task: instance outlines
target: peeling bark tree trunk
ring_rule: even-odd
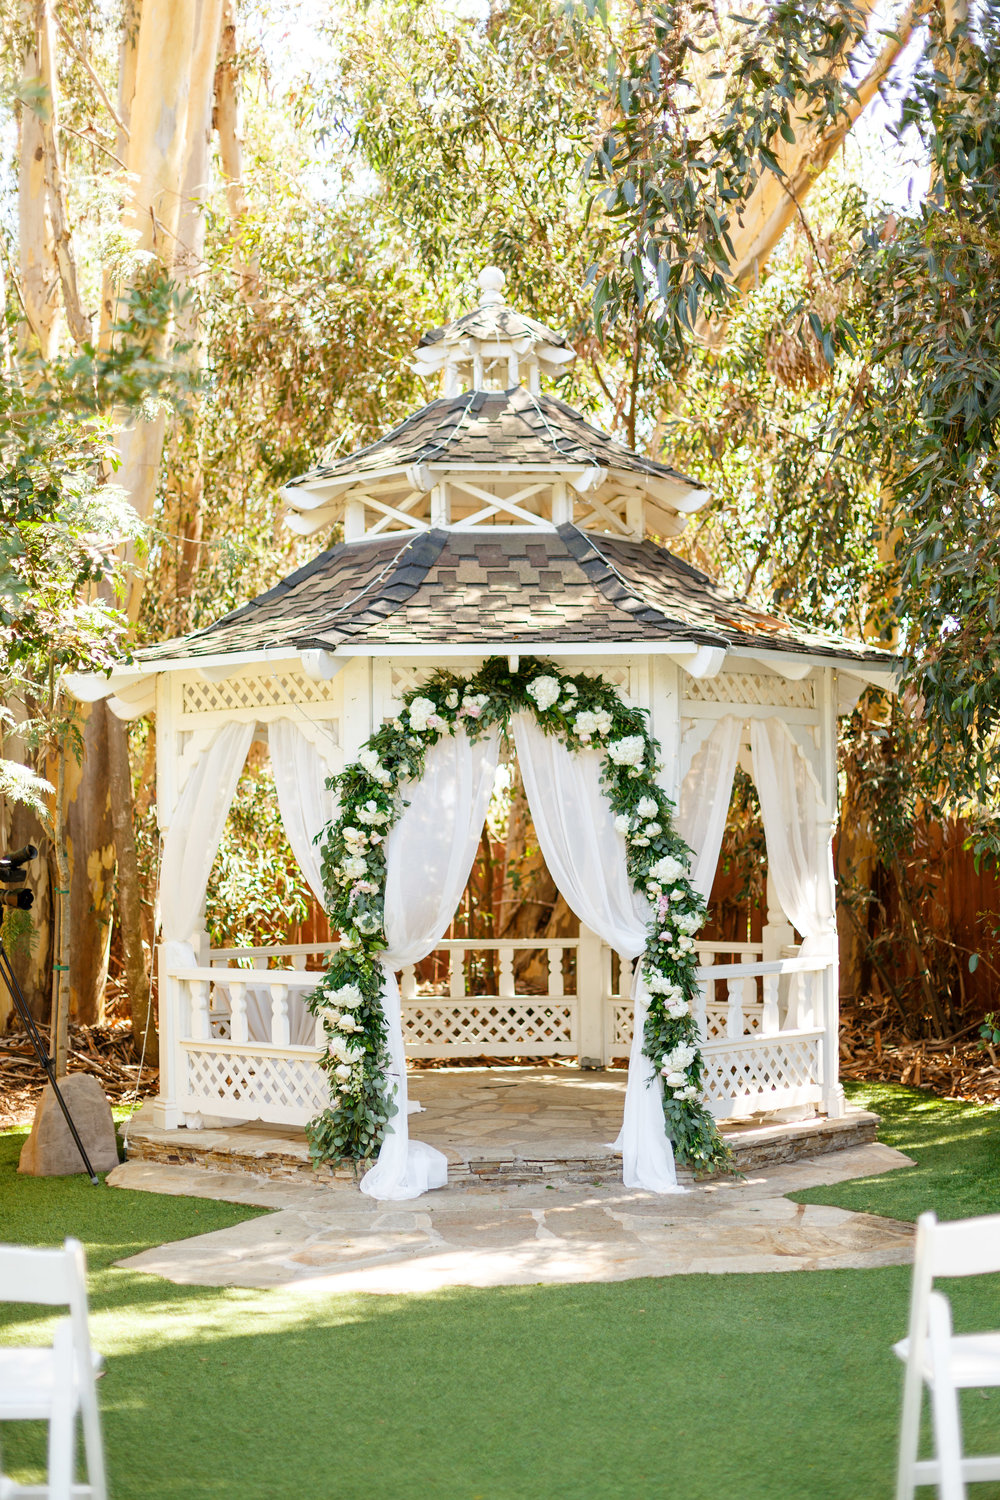
[[[56,268],[55,247],[46,191],[45,150],[39,116],[31,107],[23,105],[20,119],[18,211],[20,291],[24,315],[24,326],[20,342],[24,350],[34,346],[44,361],[52,359],[58,345],[61,324],[58,273]],[[22,76],[25,84],[37,84],[40,74],[37,49],[31,46],[25,55]]]
[[[218,136],[220,162],[226,185],[226,199],[233,244],[233,269],[247,306],[259,307],[259,260],[254,254],[247,254],[245,232],[248,205],[243,180],[242,143],[238,97],[238,68],[236,50],[236,29],[233,0],[225,0],[218,63],[215,79],[215,99],[214,120]]]
[[[151,253],[167,276],[174,274],[190,129],[200,129],[211,100],[222,0],[144,0],[126,13],[125,28],[139,16],[134,48],[134,84],[131,80],[131,38],[127,31],[123,42],[122,119],[128,130],[127,157],[130,193],[123,216],[124,227],[137,232],[137,248]],[[73,858],[71,994],[80,1018],[96,1016],[106,980],[110,931],[107,892],[116,852],[110,798],[110,741],[125,730],[109,722],[109,711],[103,703],[90,710],[84,737],[84,762],[69,805],[67,820]],[[122,462],[117,477],[142,520],[150,518],[156,496],[165,429],[162,416],[151,422],[138,422],[122,433],[118,444]],[[119,867],[119,885],[139,889],[135,861],[126,854]],[[128,963],[136,964],[136,945],[141,954],[141,928],[122,930]],[[133,578],[127,603],[132,619],[138,616],[143,581]],[[165,353],[170,331],[165,330],[156,353]],[[106,328],[115,315],[104,310]],[[126,910],[131,913],[136,907],[129,897]]]
[[[71,334],[78,346],[91,339],[91,327],[81,305],[68,218],[59,145],[59,101],[54,32],[51,7],[47,0],[38,0],[36,13],[37,43],[40,75],[46,96],[39,117],[55,259],[62,289],[64,309]]]

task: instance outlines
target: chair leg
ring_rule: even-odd
[[[911,1352],[905,1368],[897,1481],[896,1500],[914,1500],[915,1492],[914,1466],[917,1460],[923,1383],[920,1372]]]
[[[952,1331],[950,1310],[946,1297],[932,1292],[929,1309],[929,1348],[932,1368],[931,1401],[935,1449],[940,1475],[938,1487],[939,1500],[967,1500],[967,1491],[962,1472],[962,1441],[958,1393],[950,1376],[949,1365],[949,1349]]]
[[[57,1326],[53,1343],[55,1374],[52,1409],[49,1422],[48,1449],[48,1500],[71,1500],[75,1465],[75,1422],[76,1408],[72,1327],[68,1319]]]
[[[85,1449],[88,1481],[91,1488],[92,1500],[107,1500],[107,1492],[102,1434],[94,1375],[92,1369],[82,1374],[81,1383],[80,1403]]]

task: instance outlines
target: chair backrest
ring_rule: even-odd
[[[916,1259],[918,1265],[923,1260],[928,1278],[970,1276],[1000,1271],[1000,1214],[940,1224],[932,1212],[920,1216],[918,1223]]]
[[[79,1358],[86,1364],[90,1349],[84,1249],[78,1240],[68,1238],[61,1249],[54,1249],[0,1245],[0,1301],[52,1306],[65,1306],[70,1309],[74,1342]]]

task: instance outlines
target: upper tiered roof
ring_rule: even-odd
[[[705,503],[709,493],[674,467],[629,450],[540,388],[540,374],[559,374],[576,356],[564,337],[505,305],[502,298],[503,272],[489,267],[480,276],[481,306],[423,337],[414,365],[421,374],[442,377],[443,394],[381,439],[354,453],[323,462],[283,487],[290,527],[305,536],[339,521],[348,542],[385,533],[436,528],[524,525],[549,528],[572,521],[588,530],[637,539],[650,532],[668,537],[681,531],[687,515]]]

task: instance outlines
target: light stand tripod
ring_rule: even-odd
[[[16,1011],[26,1031],[38,1061],[47,1076],[92,1184],[100,1186],[100,1181],[91,1164],[80,1136],[57,1082],[53,1064],[47,1053],[34,1018],[31,1013],[3,943],[2,924],[0,919],[0,972],[10,993]],[[38,852],[35,846],[28,844],[11,855],[0,857],[0,885],[11,886],[23,885],[26,879],[25,865],[35,858]],[[5,890],[0,895],[0,913],[8,907],[27,911],[33,905],[33,892]]]

